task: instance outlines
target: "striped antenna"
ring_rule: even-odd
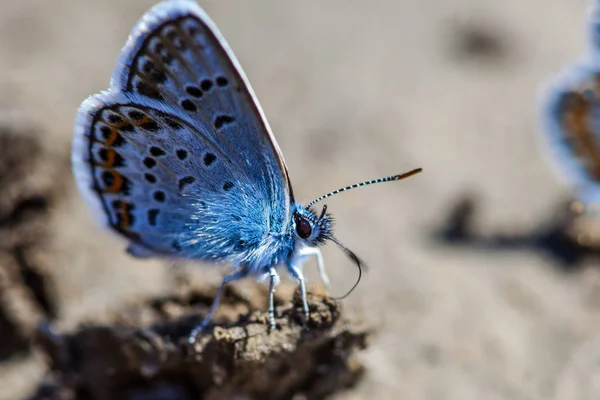
[[[409,177],[421,172],[423,168],[418,168],[411,171],[402,174],[381,178],[371,180],[355,184],[341,188],[319,197],[308,204],[307,208],[309,208],[313,205],[331,196],[342,192],[360,187],[378,183],[388,182],[401,180]]]

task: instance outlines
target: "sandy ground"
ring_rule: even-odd
[[[258,94],[286,158],[297,197],[306,200],[349,183],[423,166],[425,173],[399,184],[378,186],[338,196],[327,203],[338,220],[337,235],[372,267],[357,289],[344,303],[346,311],[360,313],[377,331],[372,344],[361,356],[368,373],[358,387],[338,398],[417,399],[597,399],[600,395],[600,273],[596,259],[586,259],[566,272],[559,261],[533,248],[494,250],[436,242],[435,233],[461,196],[472,195],[478,200],[475,229],[483,234],[500,232],[525,235],[550,220],[569,193],[558,181],[540,151],[537,114],[540,90],[551,75],[579,56],[585,47],[585,0],[478,0],[283,1],[211,0],[202,2],[232,46]],[[84,97],[105,88],[118,53],[135,21],[154,1],[0,0],[0,118],[39,127],[46,149],[67,160],[75,112]],[[65,193],[51,213],[59,308],[58,326],[66,329],[88,319],[102,320],[108,311],[134,298],[160,293],[173,285],[170,271],[157,261],[134,261],[122,252],[123,244],[96,226],[67,172],[56,180],[67,181]],[[42,360],[33,356],[0,364],[0,400],[25,397],[44,370]],[[325,256],[336,293],[343,293],[356,277],[354,268],[335,248],[326,248]],[[185,268],[197,280],[218,280],[218,273],[202,266]]]

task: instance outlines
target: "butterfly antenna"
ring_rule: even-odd
[[[308,204],[307,208],[309,208],[313,205],[329,197],[342,192],[360,187],[378,183],[381,183],[393,181],[398,181],[409,177],[421,172],[423,168],[418,168],[411,171],[405,173],[387,177],[383,178],[379,178],[355,184],[341,188],[331,192],[319,197]]]
[[[327,238],[338,245],[348,256],[350,258],[354,261],[358,269],[359,274],[357,280],[350,290],[347,293],[340,297],[334,297],[333,300],[342,300],[351,294],[358,285],[362,277],[362,270],[364,265],[361,260],[357,257],[355,253],[354,253],[334,237]]]

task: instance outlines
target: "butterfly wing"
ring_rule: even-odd
[[[589,56],[566,70],[552,84],[546,93],[543,108],[543,125],[544,141],[551,159],[551,163],[557,167],[561,176],[578,191],[578,197],[586,204],[600,202],[600,60],[595,56]]]
[[[142,17],[133,30],[115,68],[109,89],[86,100],[80,108],[76,123],[72,155],[75,175],[80,190],[98,218],[131,241],[134,255],[162,254],[203,259],[228,259],[235,253],[241,257],[269,233],[284,233],[287,228],[292,193],[284,160],[254,93],[232,52],[208,16],[195,2],[187,0],[169,0],[158,4]]]
[[[565,181],[576,189],[578,198],[586,204],[600,203],[600,35],[599,4],[596,0],[591,6],[587,23],[588,37],[588,52],[582,59],[566,68],[551,84],[546,92],[542,103],[543,141],[552,164],[557,167],[559,173]]]

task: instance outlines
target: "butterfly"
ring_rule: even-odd
[[[309,317],[305,281],[301,266],[307,258],[315,256],[323,283],[328,283],[319,246],[329,241],[341,247],[360,269],[361,263],[357,256],[333,236],[333,218],[324,205],[319,213],[311,206],[334,194],[368,184],[399,180],[417,173],[420,169],[403,174],[364,182],[339,189],[318,198],[305,206],[295,201],[285,161],[254,93],[236,58],[212,21],[199,5],[189,0],[168,0],[157,4],[145,14],[133,29],[114,69],[109,89],[88,98],[80,107],[75,124],[72,154],[73,169],[80,191],[95,215],[102,223],[128,241],[127,252],[136,257],[162,256],[167,258],[211,261],[231,265],[231,272],[225,276],[206,317],[190,334],[190,342],[208,325],[218,305],[222,289],[228,283],[250,275],[269,281],[268,315],[270,327],[275,328],[273,293],[280,280],[277,269],[283,266],[300,284],[304,316]]]
[[[542,124],[543,141],[551,162],[557,169],[560,175],[575,189],[578,199],[587,207],[600,203],[600,39],[599,2],[595,2],[592,6],[587,27],[589,40],[587,53],[578,61],[565,68],[550,84],[544,95],[542,102]]]

